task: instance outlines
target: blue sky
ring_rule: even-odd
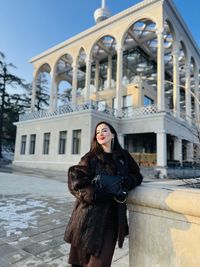
[[[22,0],[0,0],[0,51],[6,55],[7,62],[11,62],[18,67],[17,68],[14,73],[28,82],[32,82],[32,74],[33,70],[32,65],[27,61],[31,58],[61,42],[62,42],[73,36],[94,25],[93,13],[97,8],[101,6],[101,0]],[[196,0],[174,0],[174,2],[186,23],[198,45],[200,46],[200,12],[200,1]],[[113,15],[141,1],[139,0],[107,0],[107,5]]]

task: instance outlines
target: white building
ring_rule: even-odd
[[[66,170],[70,165],[79,161],[81,155],[88,151],[95,125],[98,121],[105,120],[113,124],[119,134],[121,144],[133,154],[135,158],[141,165],[154,166],[164,174],[174,165],[182,166],[186,162],[191,165],[194,160],[196,146],[199,142],[197,132],[199,117],[199,89],[200,67],[200,51],[180,14],[171,0],[145,0],[110,18],[104,0],[101,8],[95,11],[96,25],[66,41],[38,55],[30,60],[34,67],[34,74],[31,112],[20,116],[20,120],[16,123],[17,132],[14,164],[19,166]],[[38,85],[41,80],[41,73],[48,74],[51,79],[50,92],[50,104],[46,110],[36,111]],[[64,94],[59,87],[64,80],[67,85]],[[61,100],[65,94],[66,104],[61,106]]]

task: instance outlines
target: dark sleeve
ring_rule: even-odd
[[[89,158],[84,156],[78,164],[70,167],[68,171],[68,188],[71,193],[72,194],[80,201],[86,202],[89,203],[92,201],[93,195],[93,187],[91,184],[91,178],[90,169]]]
[[[129,152],[126,152],[127,156],[127,163],[128,167],[127,178],[127,186],[126,186],[128,190],[131,190],[142,183],[143,177],[141,173],[140,174],[140,169],[138,165]]]

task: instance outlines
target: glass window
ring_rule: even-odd
[[[72,154],[80,154],[81,148],[81,130],[73,130],[72,145]]]
[[[132,95],[127,95],[122,97],[122,102],[123,108],[131,107],[132,105]],[[112,100],[112,107],[115,109],[117,109],[117,105],[116,98],[115,96]]]
[[[25,154],[26,146],[26,140],[27,136],[26,135],[22,135],[21,138],[21,145],[20,154]]]
[[[115,96],[112,100],[112,108],[115,109],[117,108],[116,103],[116,98]]]
[[[146,96],[144,96],[144,106],[152,105],[154,102],[152,99]]]
[[[127,96],[123,96],[123,108],[126,108],[132,106],[132,96],[130,95],[125,95]]]
[[[29,153],[31,154],[35,154],[35,150],[36,138],[36,134],[31,134],[30,137],[30,146]]]
[[[44,133],[43,146],[43,154],[49,154],[49,150],[50,140],[50,133]]]
[[[67,131],[60,131],[59,136],[59,148],[58,153],[61,154],[65,154],[66,150],[67,133]]]

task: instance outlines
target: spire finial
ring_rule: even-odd
[[[102,0],[102,8],[106,8],[106,0]]]
[[[94,14],[94,16],[96,23],[98,23],[108,18],[109,16],[110,18],[110,12],[108,8],[106,8],[106,0],[102,0],[102,7],[97,9]]]

